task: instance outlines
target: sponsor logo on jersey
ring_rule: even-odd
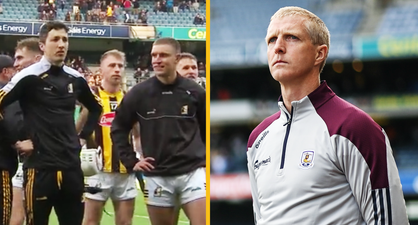
[[[258,149],[260,145],[261,141],[263,141],[263,140],[267,135],[269,133],[268,129],[267,131],[264,131],[261,136],[261,137],[256,143],[255,148]]]
[[[312,150],[308,151],[303,151],[301,156],[301,160],[299,166],[299,167],[303,169],[308,169],[313,167],[314,163],[313,164],[314,158],[314,151]]]
[[[254,168],[255,170],[260,168],[262,166],[269,164],[271,161],[271,156],[269,156],[269,158],[259,161],[260,160],[256,160],[254,164]]]
[[[99,124],[100,126],[111,127],[113,121],[115,117],[115,112],[110,112],[108,113],[104,113],[101,118]]]

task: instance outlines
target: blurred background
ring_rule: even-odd
[[[250,133],[264,118],[278,111],[277,100],[280,95],[280,86],[271,76],[267,65],[266,46],[264,39],[271,16],[282,6],[298,6],[308,9],[320,17],[326,24],[331,34],[331,43],[329,57],[321,77],[337,94],[370,114],[386,131],[390,139],[399,171],[411,225],[418,224],[418,33],[418,1],[406,0],[234,0],[226,1],[212,0],[211,5],[211,117],[211,225],[242,225],[253,224],[252,202],[246,164],[247,141]]]

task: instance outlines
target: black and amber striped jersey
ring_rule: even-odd
[[[124,96],[124,93],[121,89],[118,93],[111,94],[107,92],[101,87],[95,87],[91,89],[101,99],[103,108],[103,112],[101,117],[99,123],[94,132],[94,138],[96,145],[101,147],[103,156],[103,172],[115,172],[126,173],[127,171],[124,165],[120,163],[118,152],[116,151],[112,151],[112,143],[110,135],[112,122],[115,116],[115,111]]]

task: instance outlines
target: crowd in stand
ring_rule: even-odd
[[[206,22],[205,16],[199,12],[200,8],[199,0],[188,1],[174,0],[155,0],[153,12],[151,12],[141,7],[141,0],[75,0],[74,4],[70,7],[68,7],[66,0],[42,0],[43,1],[38,7],[38,19],[43,20],[53,20],[57,18],[57,13],[59,10],[64,12],[67,8],[71,8],[65,14],[64,21],[87,22],[120,23],[138,24],[147,25],[148,17],[149,13],[168,12],[170,13],[197,12],[192,22],[196,25],[204,25]],[[205,3],[205,0],[200,0],[200,1]]]

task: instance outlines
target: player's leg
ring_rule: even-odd
[[[52,200],[50,199],[51,195],[56,189],[55,181],[54,172],[42,171],[38,171],[31,168],[24,171],[24,181],[26,221],[26,225],[48,225],[49,218],[52,208]]]
[[[172,178],[154,177],[145,177],[145,187],[144,196],[147,207],[148,214],[152,225],[174,225],[173,221],[175,210],[176,201],[175,200],[175,189],[173,183],[174,183]]]
[[[60,225],[81,225],[83,220],[84,210],[84,177],[82,172],[80,167],[80,169],[75,169],[64,171],[57,171],[57,181],[59,188],[58,196],[54,204],[54,209],[56,213]]]
[[[173,223],[175,225],[179,224],[178,223],[181,207],[181,202],[180,204],[179,196],[177,195],[175,196],[176,204],[174,211],[176,212],[174,212]]]
[[[115,181],[112,194],[111,195],[115,213],[115,225],[131,225],[134,212],[135,204],[135,199],[137,195],[136,178],[134,174],[114,174]]]
[[[206,225],[206,175],[205,168],[200,168],[188,174],[180,177],[183,179],[184,185],[181,192],[181,201],[182,207],[186,215],[189,219],[191,224],[196,225]]]
[[[12,207],[12,212],[10,221],[10,225],[23,225],[25,218],[24,199],[24,192],[23,188],[13,187],[13,191],[12,189],[13,194]]]
[[[84,214],[83,225],[99,225],[102,217],[104,207],[106,202],[110,195],[111,191],[111,185],[113,182],[111,177],[106,177],[105,173],[100,173],[86,179],[88,186],[93,187],[99,187],[103,190],[100,192],[95,194],[85,193],[85,209]]]
[[[22,164],[19,164],[18,170],[17,171],[15,175],[12,179],[13,192],[12,209],[11,217],[10,221],[10,225],[23,225],[25,219],[24,198],[23,179],[23,175]]]
[[[0,212],[0,216],[1,224],[9,224],[11,215],[12,205],[12,190],[11,177],[9,176],[9,172],[5,170],[0,170],[0,196],[3,196],[0,200],[0,205],[1,209]]]

